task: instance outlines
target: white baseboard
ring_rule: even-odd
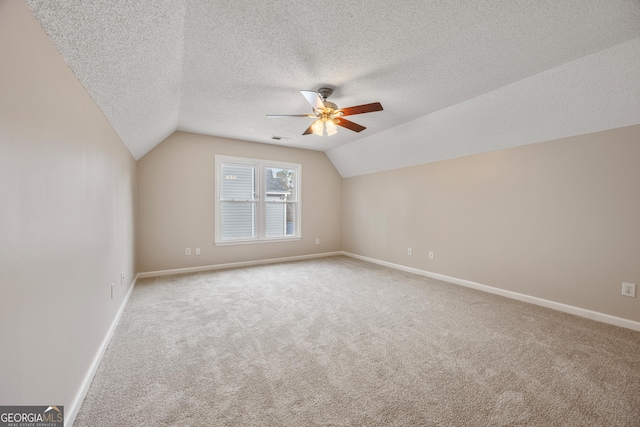
[[[541,306],[563,312],[575,315],[597,321],[638,331],[640,331],[640,322],[635,321],[561,303],[502,289],[466,280],[430,272],[414,268],[392,263],[343,251],[341,254],[369,262],[431,278],[474,289]]]
[[[260,260],[229,263],[204,266],[183,268],[176,269],[155,271],[139,273],[136,278],[145,278],[181,274],[198,272],[215,270],[229,268],[233,268],[249,266],[262,265],[308,259],[342,255],[344,252],[338,251],[336,252],[330,252],[313,254],[287,257]]]
[[[80,409],[106,350],[129,300],[139,275],[136,275],[111,324],[98,350],[68,411],[65,409],[65,418],[64,423],[65,427],[71,427]]]

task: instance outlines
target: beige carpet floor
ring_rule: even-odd
[[[76,419],[74,426],[562,426],[640,426],[640,333],[349,258],[335,257],[139,280]]]

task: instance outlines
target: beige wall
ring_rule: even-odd
[[[343,249],[348,252],[608,314],[640,322],[640,298],[621,297],[622,281],[640,284],[640,126],[625,128],[434,163],[345,179],[343,187]],[[434,251],[435,260],[428,260],[428,251]],[[408,247],[413,248],[413,256],[406,255]]]
[[[63,405],[68,416],[73,401],[135,276],[134,254],[134,235],[136,166],[135,161],[44,33],[41,27],[23,2],[4,0],[0,5],[0,405]],[[111,300],[110,283],[116,283],[115,299]],[[120,285],[119,274],[125,272],[125,283]]]
[[[176,132],[138,161],[138,263],[140,272],[145,272],[295,256],[341,250],[341,197],[342,179],[324,153],[272,145],[254,143],[182,132]],[[214,164],[216,154],[300,163],[302,167],[302,239],[298,241],[220,246],[214,246]],[[200,247],[202,252],[200,256],[194,255],[194,249]],[[191,247],[191,256],[184,256],[184,250]],[[320,245],[315,244],[316,237],[320,239]]]

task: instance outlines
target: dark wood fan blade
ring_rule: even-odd
[[[312,118],[316,116],[305,114],[300,114],[298,115],[266,115],[267,118],[280,118],[295,117],[299,117]]]
[[[339,109],[343,112],[343,116],[347,116],[351,115],[367,113],[377,111],[382,111],[383,109],[382,105],[378,102],[367,104],[356,106]]]
[[[302,135],[305,136],[303,135],[308,135],[313,133],[313,132],[312,128],[313,124],[312,125],[308,127]]]
[[[302,95],[304,96],[311,105],[314,110],[321,109],[321,110],[325,108],[324,104],[321,97],[320,96],[316,91],[313,91],[301,90]]]
[[[320,129],[323,129],[324,125],[325,124],[321,121],[323,120],[317,120],[312,123],[312,125],[301,135],[307,135],[313,133],[313,127],[316,125],[320,126]],[[320,131],[320,135],[322,135],[322,133],[324,132]]]
[[[366,127],[360,125],[343,118],[334,118],[333,121],[335,124],[346,128],[355,132],[360,132],[366,129]]]

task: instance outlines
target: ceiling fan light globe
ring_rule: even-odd
[[[337,127],[333,121],[332,120],[328,120],[325,125],[326,131],[328,136],[331,136],[337,133]]]
[[[320,136],[324,135],[323,134],[323,123],[321,120],[317,120],[312,124],[311,128],[313,132],[313,134]]]

